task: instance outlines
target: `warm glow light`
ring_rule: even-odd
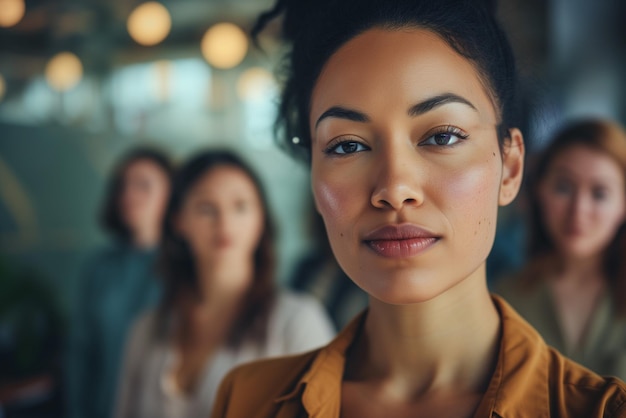
[[[0,27],[10,27],[15,25],[21,20],[25,13],[25,5],[24,0],[0,0]]]
[[[220,23],[211,27],[205,34],[201,43],[201,50],[206,60],[213,66],[220,69],[229,69],[234,67],[241,63],[247,53],[248,45],[248,40],[244,32],[237,26],[231,23]]]
[[[171,27],[171,19],[168,10],[161,4],[157,2],[146,2],[135,8],[128,18],[127,27],[130,36],[138,43],[145,46],[150,46],[158,44],[166,38],[170,31]]]
[[[271,73],[260,67],[253,67],[246,70],[240,77],[237,83],[237,93],[241,100],[249,102],[253,102],[262,100],[272,96],[276,88],[276,83]]]
[[[0,101],[2,100],[6,92],[6,85],[4,77],[0,73]]]
[[[48,63],[45,70],[45,76],[48,83],[55,90],[63,92],[69,90],[79,83],[82,77],[83,71],[82,64],[77,56],[69,52],[63,52],[54,56]]]

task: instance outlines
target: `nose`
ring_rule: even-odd
[[[371,203],[374,207],[382,209],[392,209],[398,211],[407,206],[420,206],[424,200],[423,182],[425,178],[425,165],[420,163],[416,150],[412,147],[408,149],[388,150],[379,154],[377,164],[378,168],[375,172],[375,185],[371,197]]]
[[[587,196],[586,194],[579,190],[577,190],[572,199],[570,205],[570,218],[573,222],[577,224],[581,222],[590,210],[591,204],[591,196]]]

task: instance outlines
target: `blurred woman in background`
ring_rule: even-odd
[[[170,191],[172,167],[167,156],[159,151],[146,148],[131,150],[117,165],[109,182],[102,213],[102,225],[114,238],[113,244],[98,252],[88,264],[80,288],[76,309],[74,313],[68,359],[67,391],[69,416],[79,418],[107,418],[111,415],[125,339],[128,329],[139,313],[158,302],[160,285],[155,276],[156,249],[160,240],[162,221]]]
[[[129,338],[115,416],[119,418],[197,417],[208,416],[219,384],[223,376],[236,364],[262,357],[300,352],[325,344],[332,338],[334,331],[321,305],[311,298],[276,291],[274,284],[274,229],[260,182],[248,166],[236,156],[228,152],[213,151],[198,155],[185,164],[176,175],[172,194],[165,218],[161,258],[162,273],[166,283],[166,292],[160,309],[149,313],[138,320]]]
[[[624,226],[626,214],[626,132],[615,123],[601,120],[583,120],[570,125],[560,132],[538,160],[534,175],[529,184],[531,211],[530,259],[526,267],[514,280],[502,280],[499,291],[542,335],[547,342],[569,357],[601,374],[617,376],[626,380],[626,232]]]

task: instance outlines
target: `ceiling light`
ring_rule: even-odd
[[[79,83],[83,74],[83,68],[81,62],[77,56],[69,52],[63,52],[54,56],[48,63],[45,69],[45,77],[48,83],[53,89],[61,92],[69,90]]]
[[[25,5],[24,0],[0,0],[0,27],[10,27],[16,25],[23,17],[25,13]]]
[[[127,27],[130,36],[138,43],[145,46],[150,46],[158,44],[166,38],[170,31],[171,27],[171,18],[167,9],[160,3],[151,1],[142,4],[133,10],[128,18]]]
[[[210,28],[205,34],[201,43],[201,49],[206,61],[213,66],[220,69],[229,69],[234,67],[241,63],[245,57],[248,47],[248,40],[246,34],[237,26],[231,23],[218,23]]]

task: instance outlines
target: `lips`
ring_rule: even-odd
[[[403,224],[399,225],[388,225],[374,230],[366,234],[363,238],[363,243],[367,245],[372,251],[381,256],[391,258],[406,258],[415,256],[425,251],[438,242],[441,237],[431,232],[417,226],[410,224]]]

